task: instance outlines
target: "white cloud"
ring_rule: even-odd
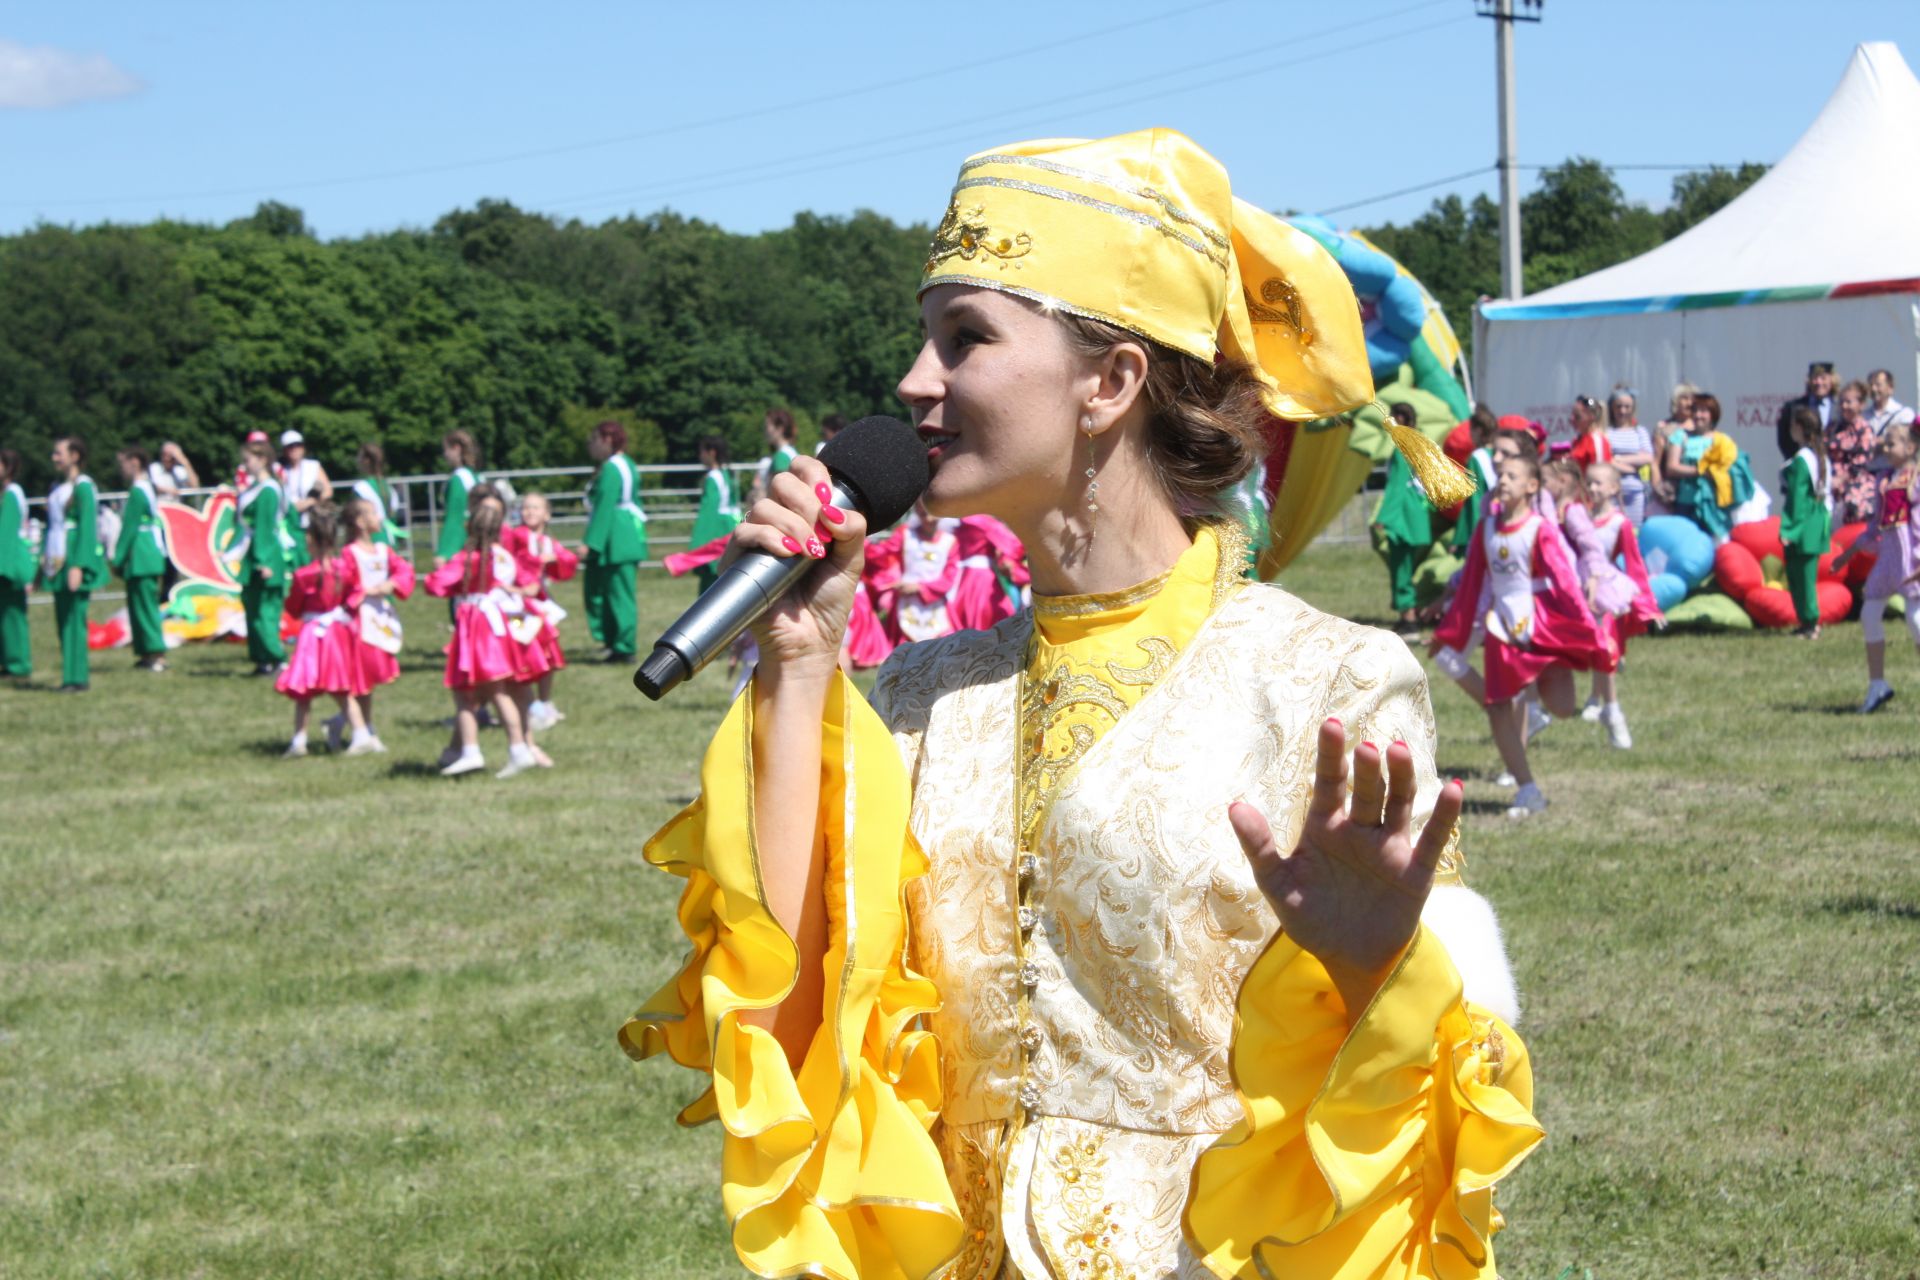
[[[145,87],[142,81],[100,54],[79,54],[47,46],[29,46],[0,38],[0,108],[40,109],[129,96]]]

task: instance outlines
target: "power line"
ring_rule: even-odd
[[[1486,165],[1468,171],[1350,202],[1325,208],[1318,211],[1321,217],[1440,187],[1496,171],[1496,165]]]
[[[981,59],[800,99],[743,110],[720,116],[599,139],[471,159],[366,174],[283,183],[265,183],[239,188],[145,196],[130,196],[51,201],[20,200],[0,201],[0,208],[47,204],[72,206],[201,199],[253,195],[269,188],[278,193],[417,177],[571,154],[648,140],[766,117],[895,89],[1085,42],[1089,33],[1077,33],[1072,36]],[[1228,0],[1203,0],[1185,7],[1102,28],[1091,35],[1108,36],[1153,23],[1165,22],[1224,4]]]
[[[1093,98],[1111,98],[1131,105],[1215,87],[1238,80],[1267,75],[1288,67],[1415,36],[1465,20],[1462,16],[1221,75],[1221,57],[1093,89],[1074,92],[956,121],[842,145],[771,162],[764,161],[653,183],[605,190],[538,202],[536,207],[559,210],[575,207],[583,212],[646,198],[681,198],[723,188],[791,177],[822,168],[837,168],[947,146],[957,139],[977,139],[983,123],[1024,116]],[[1341,33],[1437,5],[1433,0],[1398,11],[1322,29],[1227,56],[1226,60],[1237,60]],[[1139,93],[1141,84],[1176,78],[1196,72],[1203,73],[1200,80],[1148,94]],[[870,148],[913,139],[925,139],[901,148],[871,153]]]
[[[1454,175],[1317,210],[1319,217],[1342,212],[1441,187],[1497,171],[1498,165],[1488,165]],[[1714,163],[1690,164],[1648,163],[1603,164],[1609,172],[1626,171],[1701,172],[1717,169],[1733,172],[1740,166]],[[1542,171],[1560,168],[1561,165],[1532,163],[1513,166],[1518,169]]]

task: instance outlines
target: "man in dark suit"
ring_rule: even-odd
[[[1791,435],[1791,416],[1796,407],[1804,404],[1813,409],[1824,429],[1837,414],[1837,398],[1834,392],[1834,365],[1830,362],[1816,361],[1809,365],[1805,385],[1805,394],[1801,397],[1789,400],[1781,407],[1776,422],[1776,438],[1782,457],[1790,457],[1799,449]]]

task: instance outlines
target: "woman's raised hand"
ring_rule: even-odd
[[[828,470],[815,458],[797,455],[788,470],[773,477],[766,496],[755,502],[734,532],[720,564],[723,568],[749,549],[785,558],[797,556],[824,561],[826,567],[808,575],[756,621],[752,629],[759,648],[761,665],[769,674],[830,677],[837,668],[840,649],[864,561],[865,517],[859,512],[832,506]]]
[[[1404,742],[1393,743],[1383,755],[1372,743],[1362,743],[1348,764],[1345,729],[1338,719],[1329,719],[1320,726],[1314,786],[1299,844],[1284,857],[1276,848],[1266,816],[1244,801],[1230,806],[1229,817],[1260,887],[1290,938],[1321,961],[1341,990],[1350,1017],[1355,1019],[1413,938],[1438,865],[1462,808],[1463,788],[1457,780],[1443,787],[1424,830],[1416,839],[1411,827],[1416,784],[1412,753]]]

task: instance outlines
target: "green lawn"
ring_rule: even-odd
[[[246,670],[237,646],[183,648],[164,678],[130,672],[124,652],[99,659],[90,696],[47,695],[57,665],[49,608],[33,610],[42,689],[0,694],[0,1276],[736,1276],[717,1202],[716,1134],[671,1123],[695,1082],[668,1065],[628,1066],[612,1033],[678,960],[671,879],[642,865],[642,838],[691,795],[700,748],[728,692],[714,672],[655,707],[631,689],[625,670],[581,665],[562,675],[559,702],[570,718],[545,739],[559,767],[509,781],[438,779],[441,605],[410,605],[409,675],[381,698],[388,757],[281,761],[288,705]],[[1814,645],[1775,635],[1672,636],[1638,642],[1624,688],[1638,747],[1611,753],[1594,725],[1556,725],[1535,755],[1554,807],[1529,824],[1505,823],[1485,722],[1449,685],[1436,688],[1443,770],[1470,779],[1469,876],[1500,908],[1522,984],[1547,1142],[1501,1192],[1507,1277],[1913,1276],[1920,1252],[1920,863],[1920,669],[1905,650],[1890,665],[1904,698],[1870,721],[1848,715],[1864,684],[1857,627],[1839,626]],[[1287,582],[1316,604],[1360,618],[1383,613],[1384,572],[1363,549],[1325,547],[1308,553]],[[690,583],[643,579],[643,632],[651,632],[692,595]],[[589,649],[575,611],[569,648]]]

